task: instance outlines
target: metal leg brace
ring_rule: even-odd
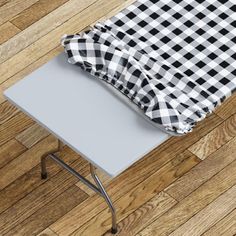
[[[96,173],[95,168],[91,163],[90,165],[90,169],[91,175],[96,185],[95,185],[88,180],[77,172],[72,168],[56,156],[55,153],[56,152],[60,151],[63,145],[61,141],[58,140],[58,147],[44,154],[41,158],[41,176],[42,180],[47,178],[46,159],[50,158],[77,178],[87,186],[90,188],[102,197],[103,197],[107,204],[111,212],[112,216],[112,226],[111,231],[114,235],[117,231],[117,226],[116,211],[111,200],[101,182]]]

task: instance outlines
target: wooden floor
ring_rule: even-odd
[[[56,145],[56,139],[5,100],[1,92],[58,54],[63,49],[58,45],[62,34],[79,32],[99,19],[112,15],[131,1],[119,0],[56,0],[52,1],[44,0],[0,0],[0,177],[0,235],[14,236],[18,235],[33,236],[31,235],[51,236],[84,235],[88,236],[109,235],[110,221],[110,215],[103,200],[95,195],[74,178],[56,165],[49,161],[50,173],[49,179],[45,181],[40,180],[40,171],[39,160],[41,154],[46,150],[52,148]],[[183,137],[173,137],[150,153],[132,167],[116,178],[111,180],[103,173],[99,173],[105,184],[117,208],[119,223],[119,235],[134,235],[143,236],[150,235],[193,236],[236,235],[236,95],[223,104],[219,109],[198,125],[194,132]],[[70,164],[85,176],[89,174],[88,163],[66,146],[60,154],[61,158]]]

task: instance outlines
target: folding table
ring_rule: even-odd
[[[7,99],[32,118],[56,137],[58,138],[59,142],[58,148],[52,151],[46,151],[41,160],[42,170],[42,179],[47,178],[47,175],[45,162],[46,158],[51,158],[68,171],[78,178],[85,184],[105,199],[112,213],[112,232],[115,233],[117,229],[115,208],[106,192],[95,171],[95,167],[99,168],[106,172],[109,176],[114,177],[118,175],[154,148],[159,145],[171,136],[153,126],[125,104],[122,100],[118,99],[110,90],[99,81],[89,74],[74,66],[67,63],[65,54],[61,54],[4,92]],[[64,143],[90,162],[90,168],[95,184],[90,182],[57,157],[55,153],[60,150],[62,142]]]
[[[196,0],[192,1],[182,0],[137,0],[136,2],[105,22],[96,24],[92,30],[79,34],[64,36],[62,41],[70,63],[77,65],[89,73],[84,72],[80,69],[67,63],[65,56],[61,54],[24,79],[5,91],[6,98],[22,110],[58,138],[58,146],[55,150],[46,152],[41,158],[42,172],[42,178],[46,178],[47,174],[45,161],[48,156],[78,178],[105,199],[112,213],[112,233],[117,231],[115,209],[95,171],[95,167],[100,168],[114,178],[151,150],[169,138],[169,134],[180,135],[191,131],[198,121],[202,120],[236,90],[236,3],[232,0]],[[90,182],[57,157],[54,152],[60,150],[62,142],[66,144],[90,162],[90,168],[95,184]],[[163,132],[148,120],[155,122],[168,132]],[[128,102],[124,97],[128,97],[132,101]],[[116,89],[117,97],[111,88]],[[141,117],[145,112],[146,120]]]

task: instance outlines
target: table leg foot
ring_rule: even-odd
[[[113,234],[115,234],[119,231],[115,228],[111,228],[111,233]]]
[[[47,173],[41,173],[41,179],[47,179],[47,175],[48,177]]]
[[[44,153],[41,157],[41,179],[44,180],[42,179],[47,179],[48,176],[47,171],[46,164],[46,160],[50,154],[52,154],[61,150],[63,145],[63,143],[59,140],[58,139],[58,143],[57,147],[51,150]]]
[[[112,220],[112,224],[111,233],[116,235],[117,231],[117,227],[116,210],[112,202],[105,189],[96,173],[95,168],[91,163],[90,166],[90,171],[95,184],[92,183],[80,174],[67,164],[64,162],[54,154],[55,152],[60,151],[62,147],[62,143],[58,140],[58,147],[53,150],[46,152],[41,158],[41,178],[46,180],[47,176],[46,159],[49,158],[53,160],[54,161],[73,175],[90,188],[97,193],[102,197],[103,197],[107,204],[111,212]]]

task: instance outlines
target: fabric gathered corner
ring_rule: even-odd
[[[96,77],[107,82],[138,106],[141,112],[145,114],[151,122],[161,126],[166,130],[175,135],[181,135],[191,132],[194,126],[211,112],[236,90],[236,69],[231,66],[232,59],[236,60],[236,51],[232,44],[236,44],[236,32],[231,30],[236,21],[230,15],[224,19],[219,12],[214,20],[215,24],[209,22],[213,21],[203,12],[216,13],[209,0],[204,3],[195,2],[202,8],[186,7],[186,1],[178,3],[171,1],[167,3],[163,0],[158,1],[144,0],[139,0],[103,23],[98,23],[85,32],[73,35],[63,35],[61,42],[65,49],[70,63],[75,64]],[[193,15],[192,19],[186,21],[185,15],[173,11],[177,7]],[[224,6],[225,12],[233,14],[233,8],[228,1]],[[219,48],[218,55],[209,50],[209,42],[212,48]],[[223,20],[225,25],[224,30],[218,30]],[[222,54],[227,54],[229,59],[222,59]],[[226,39],[226,43],[221,40],[222,33]],[[222,69],[225,65],[224,71],[228,74],[222,74]],[[209,31],[205,26],[206,25],[213,30]],[[197,9],[204,9],[199,13]],[[170,14],[167,21],[166,14]],[[185,34],[192,32],[191,36]],[[198,19],[201,19],[201,26]],[[215,35],[211,35],[213,31]]]

